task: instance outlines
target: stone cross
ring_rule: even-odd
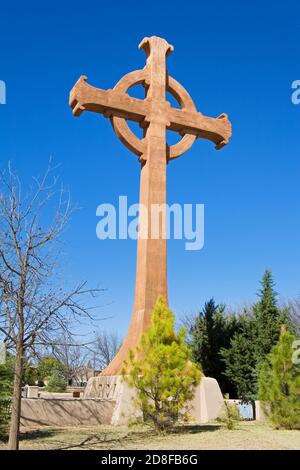
[[[156,36],[144,38],[138,48],[144,49],[147,58],[145,67],[141,70],[130,72],[121,79],[112,90],[102,90],[89,85],[85,76],[81,76],[70,93],[70,103],[74,116],[78,116],[85,110],[102,114],[110,119],[114,130],[121,142],[132,152],[138,155],[141,165],[140,188],[140,204],[149,209],[150,214],[152,204],[166,205],[166,169],[169,162],[184,154],[193,144],[198,137],[211,140],[218,150],[227,144],[231,135],[231,125],[225,113],[216,118],[207,117],[197,111],[193,101],[182,85],[169,75],[166,68],[166,57],[173,51],[173,47],[165,40]],[[118,375],[130,350],[136,347],[142,335],[150,325],[151,313],[159,295],[164,296],[167,300],[167,252],[166,239],[160,230],[158,238],[138,236],[135,297],[132,320],[128,333],[118,353],[107,368],[103,371],[101,375]],[[145,89],[145,99],[141,100],[130,96],[126,92],[136,84],[142,84]],[[178,143],[169,147],[166,142],[166,129],[178,132],[182,137]],[[144,138],[140,139],[129,128],[127,120],[137,121],[144,130]],[[179,104],[181,109],[172,107],[166,99],[167,90]]]

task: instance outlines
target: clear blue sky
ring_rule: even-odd
[[[169,71],[191,94],[199,111],[212,116],[227,112],[232,122],[234,134],[229,146],[217,153],[209,142],[198,141],[187,154],[171,164],[168,169],[168,202],[205,203],[205,248],[199,252],[185,251],[183,241],[169,242],[168,277],[170,305],[178,315],[199,310],[204,301],[214,296],[217,301],[233,305],[254,301],[258,287],[258,281],[266,267],[273,270],[279,293],[284,297],[300,295],[300,242],[299,193],[300,167],[299,149],[300,107],[291,104],[291,83],[300,77],[300,5],[298,1],[232,1],[155,1],[148,2],[132,1],[78,1],[42,2],[2,2],[0,14],[1,37],[0,79],[7,83],[7,104],[0,107],[0,148],[1,166],[10,160],[24,179],[45,169],[50,154],[61,167],[61,179],[71,190],[73,200],[83,208],[73,216],[66,238],[68,245],[67,274],[75,279],[87,279],[91,285],[99,284],[108,289],[102,303],[114,302],[103,309],[103,314],[114,316],[105,326],[125,333],[129,322],[133,303],[136,245],[134,241],[99,241],[95,234],[97,205],[103,202],[116,202],[119,195],[128,195],[130,202],[138,202],[139,166],[136,159],[116,138],[108,121],[90,112],[75,120],[68,105],[68,92],[81,74],[87,74],[91,83],[102,88],[111,88],[125,73],[144,66],[145,55],[137,47],[143,36],[158,35],[166,38],[176,49],[168,60]]]

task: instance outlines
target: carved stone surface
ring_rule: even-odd
[[[140,203],[149,209],[152,204],[166,204],[166,173],[167,163],[185,153],[199,137],[212,141],[218,150],[227,144],[231,135],[231,125],[225,113],[216,118],[208,117],[197,111],[192,99],[185,89],[173,78],[168,75],[166,67],[166,57],[173,51],[173,47],[165,40],[156,36],[144,38],[139,47],[145,51],[147,60],[144,69],[131,72],[124,76],[112,90],[102,90],[89,85],[85,76],[81,76],[70,93],[70,104],[76,117],[86,110],[99,113],[110,119],[117,136],[126,147],[138,156],[141,164],[140,193]],[[127,337],[118,353],[109,366],[103,371],[102,375],[119,375],[122,364],[130,349],[134,349],[150,323],[151,312],[159,295],[167,297],[166,240],[162,235],[162,225],[157,239],[139,237],[137,251],[136,284],[133,314]],[[127,91],[136,84],[142,84],[145,89],[145,100],[128,96]],[[144,130],[144,138],[139,140],[130,129],[126,120],[137,121]],[[178,143],[169,147],[166,142],[166,129],[177,132],[183,137]],[[182,109],[175,108],[165,99],[167,90],[177,101]],[[149,219],[148,229],[151,234],[151,223]]]
[[[94,399],[110,400],[114,402],[114,406],[110,424],[115,425],[125,425],[135,421],[140,418],[142,418],[142,411],[135,405],[136,393],[133,388],[129,388],[120,375],[114,376],[101,376],[90,378],[87,385],[84,396],[85,399],[93,398]]]

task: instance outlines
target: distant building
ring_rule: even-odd
[[[71,386],[79,386],[83,387],[87,385],[88,380],[93,377],[98,375],[102,371],[95,370],[91,367],[87,366],[82,366],[75,370],[73,374],[73,377],[68,381],[68,385]]]

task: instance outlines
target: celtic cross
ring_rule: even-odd
[[[145,50],[147,60],[144,68],[127,74],[117,83],[113,90],[102,90],[89,85],[85,76],[81,76],[70,93],[70,105],[75,116],[79,116],[83,111],[90,111],[102,114],[110,119],[114,130],[120,140],[129,150],[138,155],[141,163],[140,192],[140,203],[150,210],[153,204],[166,205],[166,170],[168,162],[184,154],[193,144],[198,137],[212,141],[218,150],[227,144],[231,135],[231,125],[225,113],[216,118],[208,117],[197,111],[193,101],[181,84],[167,74],[166,57],[173,51],[173,47],[165,40],[156,36],[144,38],[138,47]],[[138,237],[135,296],[133,314],[128,333],[119,351],[108,367],[101,373],[105,375],[118,375],[128,352],[136,347],[142,335],[150,325],[151,312],[160,294],[167,299],[167,248],[166,239],[160,230],[158,238]],[[145,100],[128,96],[127,91],[138,83],[145,87]],[[176,145],[168,146],[166,140],[166,129],[178,132],[182,137]],[[144,136],[141,140],[133,133],[128,125],[127,120],[138,122],[144,130]],[[175,108],[166,100],[166,92],[170,93],[179,104],[181,109]],[[151,225],[149,220],[149,231]]]

